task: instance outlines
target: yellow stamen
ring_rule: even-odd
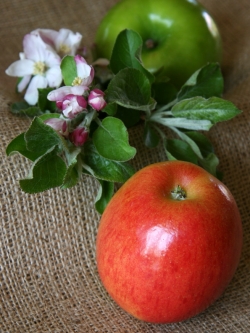
[[[72,86],[77,86],[81,85],[82,81],[82,78],[78,77],[75,77],[75,78],[72,83]]]
[[[71,49],[68,45],[64,44],[61,44],[59,48],[59,53],[63,55],[69,54],[71,50]]]
[[[33,74],[36,75],[40,75],[44,74],[45,70],[46,70],[46,66],[43,62],[39,61],[34,64]]]

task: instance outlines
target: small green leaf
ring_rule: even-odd
[[[194,97],[189,99],[183,100],[174,105],[172,109],[172,114],[176,117],[182,117],[187,119],[198,120],[208,120],[214,124],[221,121],[225,121],[230,119],[238,115],[241,111],[237,109],[235,105],[229,101],[216,97],[212,97],[208,99],[201,97]]]
[[[22,102],[17,102],[12,104],[11,107],[11,113],[18,115],[30,117],[38,116],[42,114],[44,114],[38,106],[31,106],[27,103],[24,101],[20,101]]]
[[[203,168],[216,177],[220,178],[220,174],[217,171],[217,167],[219,163],[219,159],[218,158],[214,153],[210,153],[210,154],[206,156],[207,157],[199,161],[199,163]]]
[[[96,148],[99,154],[104,157],[111,160],[118,161],[126,161],[131,159],[135,156],[136,152],[135,148],[130,146],[129,144],[127,128],[126,128],[121,120],[117,118],[112,117],[108,117],[103,120],[101,124],[98,128],[93,135],[93,141]]]
[[[79,179],[79,174],[77,168],[77,161],[76,161],[73,163],[68,167],[64,177],[63,182],[61,186],[62,189],[70,188],[74,186],[78,183]]]
[[[61,186],[63,182],[67,169],[65,164],[63,160],[57,155],[58,149],[54,147],[35,162],[33,165],[29,176],[25,179],[20,180],[20,187],[27,193],[36,193],[40,192],[56,187]]]
[[[116,40],[111,57],[110,62],[110,66],[114,74],[117,74],[121,70],[128,67],[135,68],[141,71],[148,79],[152,83],[154,80],[154,76],[148,71],[143,67],[141,60],[141,50],[143,43],[141,36],[136,32],[132,30],[125,29],[119,34]]]
[[[177,139],[167,139],[165,148],[167,156],[169,160],[178,160],[187,161],[196,164],[198,164],[198,159],[196,155],[193,151],[189,144],[181,140]]]
[[[19,153],[32,161],[35,161],[40,155],[40,153],[36,152],[32,152],[27,149],[26,144],[25,137],[25,133],[21,133],[21,134],[14,138],[8,145],[6,149],[6,152],[7,156],[14,155],[12,154]]]
[[[160,138],[157,131],[155,130],[153,126],[151,126],[150,122],[145,122],[145,124],[143,134],[143,138],[145,146],[149,148],[155,148],[158,144],[160,140]]]
[[[178,101],[196,96],[200,96],[206,98],[218,96],[219,97],[223,94],[224,82],[223,76],[221,72],[220,65],[216,63],[211,63],[201,68],[195,72],[183,86],[180,91],[177,98]]]
[[[52,101],[49,101],[47,98],[48,93],[52,91],[54,89],[52,88],[45,88],[41,89],[38,89],[39,96],[38,101],[38,106],[42,112],[50,111],[51,112],[55,112],[56,110],[56,103]]]
[[[115,182],[122,183],[126,181],[133,175],[135,171],[133,167],[129,163],[113,161],[109,159],[107,159],[100,155],[91,141],[87,141],[84,146],[84,156],[82,157],[84,165],[83,166],[88,172],[90,174],[96,178],[111,182]]]
[[[201,152],[204,157],[208,156],[209,154],[214,152],[214,149],[211,142],[209,140],[205,135],[199,132],[193,131],[189,131],[191,132],[185,132],[186,135],[196,143],[199,148]]]
[[[138,110],[149,111],[155,108],[155,101],[151,97],[151,86],[150,82],[144,74],[137,69],[131,68],[126,68],[117,73],[110,82],[105,94],[107,102],[110,103],[114,102],[127,108],[137,109]]]
[[[27,149],[41,155],[42,155],[52,147],[56,145],[61,146],[63,143],[63,137],[58,134],[54,129],[44,123],[44,122],[41,118],[35,117],[32,122],[29,128],[25,134],[25,138]]]
[[[188,144],[196,155],[198,157],[202,159],[203,157],[199,147],[195,141],[189,136],[186,133],[181,131],[176,128],[171,128],[180,138]]]
[[[114,193],[114,183],[105,181],[98,179],[98,180],[100,184],[99,190],[95,201],[95,207],[97,211],[102,215],[107,205],[111,199]]]
[[[61,69],[64,82],[65,85],[67,86],[71,86],[74,80],[77,76],[77,72],[76,63],[73,56],[66,55],[62,60],[61,65]]]

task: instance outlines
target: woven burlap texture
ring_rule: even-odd
[[[57,333],[86,332],[159,333],[163,332],[180,333],[250,332],[250,205],[249,198],[250,176],[250,0],[201,0],[218,22],[223,41],[224,55],[222,68],[225,79],[225,98],[234,102],[243,112],[233,120],[216,125],[208,134],[220,159],[220,168],[224,174],[224,182],[230,189],[238,204],[242,218],[244,237],[243,251],[240,264],[234,277],[222,297],[200,315],[181,323],[166,325],[153,325],[136,320],[122,310],[110,299],[99,280],[95,259],[95,241],[100,215],[94,210],[94,200],[98,189],[96,181],[92,178],[83,176],[80,184],[69,190],[52,190],[36,195],[29,195],[22,192],[17,180],[25,176],[29,165],[27,161],[18,155],[7,158],[5,152],[6,147],[12,138],[27,129],[31,119],[16,117],[9,112],[9,104],[17,99],[14,93],[15,79],[6,76],[4,70],[17,58],[22,49],[22,39],[25,34],[36,28],[49,28],[58,30],[63,27],[78,31],[83,35],[84,45],[90,46],[101,18],[117,0],[75,0],[67,1],[45,0],[38,1],[28,0],[1,0],[0,5],[1,18],[0,23],[0,74],[1,147],[0,212],[0,333]],[[152,151],[144,148],[141,139],[141,128],[137,127],[130,131],[130,143],[138,148],[138,153],[132,164],[138,169],[148,164],[166,159],[161,148]]]

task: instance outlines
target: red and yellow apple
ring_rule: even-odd
[[[228,188],[220,181],[198,166],[188,162],[176,161],[170,161],[152,164],[140,170],[127,181],[115,194],[102,215],[98,232],[96,245],[98,269],[101,281],[112,298],[126,311],[138,319],[153,323],[169,323],[183,321],[203,311],[221,295],[231,280],[239,263],[242,246],[242,227],[240,215],[234,198]]]

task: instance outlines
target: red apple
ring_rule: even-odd
[[[97,266],[102,283],[112,298],[126,311],[138,319],[154,323],[168,323],[182,321],[196,315],[205,309],[221,295],[231,280],[239,263],[242,245],[242,228],[240,215],[235,200],[227,187],[221,182],[203,169],[191,163],[179,161],[169,161],[150,165],[140,170],[125,183],[115,194],[102,215],[97,237]]]

